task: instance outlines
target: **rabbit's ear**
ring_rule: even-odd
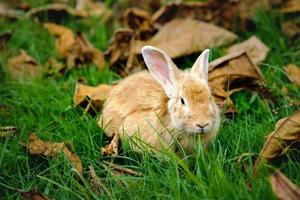
[[[150,46],[144,46],[141,51],[145,62],[147,66],[147,67],[154,78],[162,85],[165,90],[168,97],[172,97],[175,93],[175,89],[180,73],[178,69],[169,57],[165,52],[157,48]]]
[[[196,73],[198,77],[199,75],[200,77],[200,78],[206,81],[208,81],[208,72],[209,64],[208,60],[209,58],[209,54],[210,50],[209,49],[205,49],[198,58],[192,67],[191,70],[192,73]]]

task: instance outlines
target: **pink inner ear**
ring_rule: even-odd
[[[166,81],[167,81],[171,82],[170,77],[170,73],[167,61],[163,54],[159,52],[153,51],[149,52],[147,53],[149,53],[148,56],[149,56],[152,70],[152,72],[154,72],[157,77],[157,78],[162,79],[160,80],[164,82],[165,85]]]

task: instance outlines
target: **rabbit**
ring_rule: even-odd
[[[111,90],[109,95],[103,106],[102,113],[98,123],[104,130],[107,136],[111,137],[117,132],[122,139],[128,139],[131,149],[138,151],[142,151],[146,146],[155,151],[160,151],[164,149],[168,149],[172,151],[176,151],[176,146],[180,145],[185,152],[191,154],[194,150],[194,146],[199,139],[206,145],[215,137],[218,131],[220,122],[220,114],[219,109],[215,103],[208,85],[209,49],[204,50],[198,58],[190,70],[180,71],[165,52],[157,48],[150,46],[144,46],[141,51],[144,60],[149,71],[141,71],[127,77],[121,81]]]

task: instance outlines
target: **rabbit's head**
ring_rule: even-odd
[[[173,126],[176,128],[188,133],[197,133],[205,135],[210,133],[215,134],[217,131],[219,124],[219,110],[213,99],[208,83],[208,64],[209,50],[207,49],[203,51],[189,71],[180,71],[165,52],[157,48],[149,46],[144,46],[142,49],[142,55],[149,70],[153,77],[161,84],[164,89],[166,94],[169,98],[168,107],[168,111]]]

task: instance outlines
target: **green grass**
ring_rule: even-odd
[[[238,33],[241,41],[252,35],[256,35],[271,48],[268,57],[261,66],[267,85],[275,94],[278,100],[274,103],[268,104],[266,100],[258,94],[248,91],[240,92],[234,96],[234,101],[240,112],[229,119],[224,120],[220,133],[209,149],[205,151],[199,146],[194,160],[182,160],[173,155],[166,155],[167,159],[157,159],[146,152],[138,154],[125,149],[118,158],[107,158],[101,156],[100,149],[107,141],[102,130],[96,125],[96,118],[90,116],[74,106],[72,100],[75,85],[77,77],[85,77],[90,85],[113,82],[119,77],[107,68],[103,71],[98,71],[93,65],[85,65],[81,68],[70,71],[65,76],[51,77],[40,77],[34,80],[18,81],[13,81],[7,70],[7,59],[17,55],[20,49],[24,49],[41,64],[45,63],[49,57],[56,56],[54,38],[38,23],[27,19],[19,20],[11,24],[1,20],[0,33],[10,29],[14,30],[12,37],[5,50],[0,53],[0,126],[13,125],[18,127],[18,133],[12,137],[0,140],[0,198],[7,199],[16,199],[21,198],[15,189],[26,190],[35,189],[54,199],[191,199],[276,199],[271,190],[268,180],[267,170],[273,167],[267,164],[262,166],[260,174],[254,178],[252,170],[254,164],[253,157],[257,156],[264,143],[265,136],[273,130],[277,120],[293,113],[296,107],[286,107],[290,101],[280,93],[283,85],[291,89],[295,98],[300,99],[299,88],[293,86],[288,80],[283,71],[283,66],[289,63],[300,64],[299,55],[300,44],[289,47],[289,39],[284,35],[280,25],[284,17],[272,12],[268,13],[261,11],[254,18],[255,29],[247,32]],[[79,178],[75,175],[71,165],[63,154],[53,158],[30,155],[27,149],[20,145],[20,141],[28,141],[29,133],[34,133],[44,140],[49,140],[59,142],[71,142],[73,146],[72,150],[80,156],[84,169],[84,174]],[[103,23],[96,23],[98,19],[88,19],[84,21],[76,21],[72,17],[62,23],[74,30],[82,30],[96,47],[105,50],[113,33]],[[141,177],[125,176],[118,177],[112,176],[110,171],[103,167],[103,160],[113,160],[117,163],[134,169],[143,174]],[[291,156],[277,166],[295,183],[300,185],[300,161]],[[89,165],[93,165],[98,175],[103,181],[110,192],[111,196],[104,193],[98,196],[91,191],[87,172]],[[212,57],[215,58],[224,54],[224,48],[214,48]],[[242,163],[237,163],[239,156],[245,153],[249,153],[253,156],[246,156]],[[191,59],[185,58],[185,63],[193,63]],[[277,113],[272,111],[279,108]]]

